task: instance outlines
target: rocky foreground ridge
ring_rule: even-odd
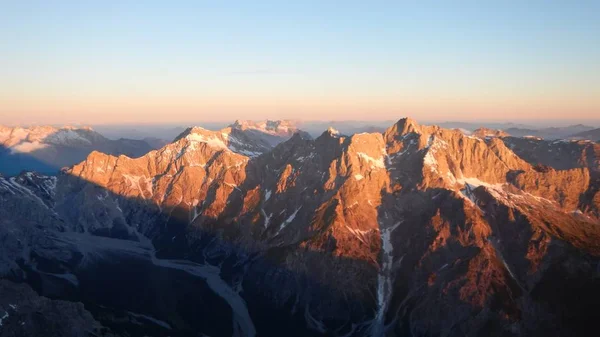
[[[54,179],[30,173],[0,180],[2,260],[3,273],[21,281],[49,273],[69,284],[69,292],[86,287],[88,270],[106,267],[107,256],[146,256],[152,265],[199,276],[218,297],[206,295],[197,306],[213,303],[233,317],[219,329],[207,321],[194,326],[181,307],[167,313],[147,305],[147,312],[176,331],[211,331],[210,335],[252,335],[417,336],[491,335],[498,336],[584,335],[599,317],[595,308],[600,296],[600,207],[598,152],[562,167],[533,154],[538,144],[527,147],[511,142],[512,137],[477,137],[434,126],[423,126],[410,119],[402,119],[381,133],[366,133],[344,136],[331,129],[314,139],[298,134],[272,148],[249,142],[233,128],[230,133],[191,128],[164,147],[135,159],[95,152]],[[96,305],[103,301],[80,290],[80,296]],[[559,152],[559,142],[548,142],[551,149]],[[213,273],[208,276],[205,266],[211,266]],[[128,302],[118,302],[122,306],[136,306]]]

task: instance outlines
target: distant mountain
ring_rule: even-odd
[[[473,136],[478,137],[483,139],[487,137],[506,137],[510,135],[506,132],[501,130],[495,129],[491,129],[482,127],[475,130],[470,134]]]
[[[594,142],[583,140],[549,140],[533,137],[514,137],[510,136],[502,139],[505,144],[520,157],[532,164],[537,165],[544,165],[563,170],[581,167],[585,167],[590,169],[593,175],[600,175],[600,144]]]
[[[81,301],[100,324],[123,336],[511,336],[584,336],[597,327],[600,289],[600,152],[596,143],[581,141],[551,141],[533,138],[487,136],[489,130],[481,130],[482,138],[404,118],[378,132],[347,135],[331,127],[313,139],[283,123],[237,123],[217,131],[191,126],[165,146],[137,158],[93,152],[83,161],[53,177],[27,172],[11,178],[0,177],[0,275],[28,283],[43,295]],[[275,146],[272,139],[284,139]]]
[[[142,139],[142,140],[148,144],[153,148],[156,149],[160,148],[168,144],[170,142],[166,140],[161,138],[147,137]]]
[[[266,134],[278,136],[283,137],[290,137],[299,130],[295,122],[287,120],[272,120],[260,121],[236,120],[230,127],[244,131],[247,130],[254,130],[259,131]]]
[[[160,139],[169,141],[171,140],[186,129],[186,127],[177,125],[158,125],[150,124],[152,125],[141,124],[139,125],[93,125],[93,129],[107,138],[115,140],[121,138],[135,139],[142,140],[148,138]],[[219,123],[219,127],[215,127],[203,125],[205,128],[217,130],[228,125],[225,123]]]
[[[595,129],[591,126],[588,126],[580,124],[563,127],[553,127],[537,129],[519,128],[508,128],[503,130],[511,135],[516,137],[533,136],[551,140],[556,139],[564,139],[574,134],[580,133]]]
[[[345,121],[303,121],[295,123],[299,129],[300,128],[308,133],[313,137],[317,137],[322,134],[323,131],[331,127],[337,130],[344,135],[351,135],[366,132],[382,132],[395,121],[355,121],[351,120]]]
[[[462,122],[458,121],[454,122],[450,121],[449,122],[435,123],[424,123],[430,125],[438,125],[441,127],[452,129],[463,129],[473,131],[479,128],[497,129],[504,130],[511,128],[522,128],[535,129],[535,127],[531,125],[519,123],[503,122],[489,122],[485,121],[479,122]]]
[[[127,139],[110,140],[90,128],[39,126],[27,128],[0,126],[0,173],[7,175],[14,175],[23,170],[33,170],[48,174],[56,174],[61,167],[73,165],[86,158],[91,151],[99,151],[116,155],[126,155],[132,157],[138,157],[155,148],[146,141]],[[158,142],[153,145],[162,146]]]
[[[570,135],[569,138],[574,139],[591,140],[596,141],[600,141],[600,128],[596,128],[598,129],[594,129],[581,132]]]

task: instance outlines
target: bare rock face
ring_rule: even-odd
[[[515,172],[512,182],[515,186],[522,190],[533,194],[539,197],[543,197],[557,202],[563,208],[574,211],[578,210],[581,196],[588,190],[590,183],[590,175],[587,168],[558,171],[548,167],[535,166],[533,170]]]
[[[521,157],[532,165],[538,165],[547,166],[557,170],[585,168],[589,171],[589,182],[588,189],[579,201],[576,210],[581,210],[587,214],[593,214],[597,219],[600,215],[600,211],[598,207],[600,199],[600,144],[589,141],[573,140],[561,140],[549,141],[538,139],[526,139],[520,138],[508,137],[503,139],[503,142],[517,153]]]
[[[538,164],[547,165],[557,169],[568,169],[580,167],[586,167],[595,172],[600,172],[600,144],[594,142],[582,140],[546,140],[534,138],[528,138],[506,137],[501,140],[518,155],[525,160],[533,165]]]
[[[410,119],[402,119],[381,133],[366,133],[345,136],[331,128],[314,140],[297,133],[273,148],[246,132],[255,128],[241,123],[217,132],[192,127],[164,147],[135,159],[92,152],[85,161],[62,172],[51,194],[28,184],[27,180],[5,181],[7,201],[11,192],[23,186],[60,220],[62,230],[106,237],[135,245],[149,238],[163,257],[185,259],[219,266],[223,278],[237,287],[254,316],[258,334],[277,335],[260,315],[278,314],[306,328],[305,334],[362,336],[445,335],[499,335],[514,336],[579,335],[599,317],[592,313],[599,297],[598,268],[600,252],[599,189],[592,165],[550,168],[519,155],[510,137],[489,137],[484,139],[435,126],[423,126]],[[578,303],[571,298],[587,297]]]

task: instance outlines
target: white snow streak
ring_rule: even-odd
[[[370,156],[363,152],[357,152],[357,155],[361,158],[367,162],[371,164],[371,168],[385,168],[385,164],[383,156],[379,158],[374,158]]]
[[[377,294],[378,308],[375,319],[371,328],[371,335],[375,337],[382,337],[385,333],[385,316],[389,302],[392,296],[393,288],[392,279],[393,253],[393,245],[391,241],[391,233],[403,222],[401,221],[396,223],[392,226],[384,229],[380,229],[382,244],[382,252],[380,270],[378,277],[378,285]]]
[[[301,205],[299,208],[294,211],[292,215],[291,215],[283,222],[282,222],[278,231],[278,234],[282,230],[289,224],[294,220],[297,214],[300,210],[302,207]]]

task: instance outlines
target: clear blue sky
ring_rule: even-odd
[[[0,123],[65,122],[91,123],[184,121],[277,118],[317,119],[392,119],[406,115],[424,119],[470,120],[476,118],[570,118],[591,119],[600,115],[600,1],[445,1],[441,2],[363,1],[161,1],[0,1]]]

